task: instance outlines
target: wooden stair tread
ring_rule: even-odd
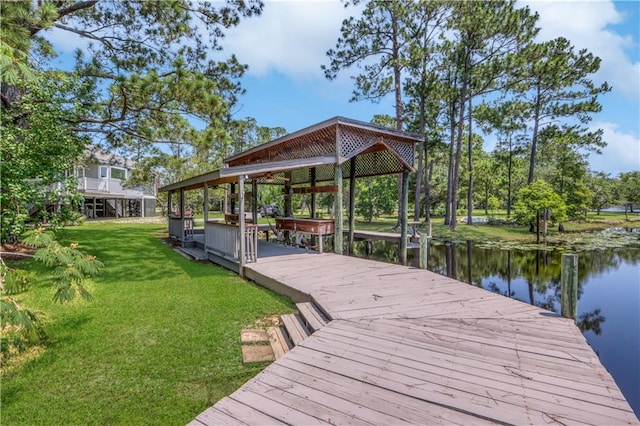
[[[284,332],[281,327],[268,327],[267,331],[272,349],[276,359],[281,357],[290,350],[290,345],[288,340]]]
[[[312,333],[318,330],[327,324],[327,322],[324,316],[313,303],[309,302],[295,304],[300,313],[305,323],[309,329]]]
[[[297,345],[307,337],[311,334],[309,332],[299,316],[295,314],[288,314],[281,316],[283,322],[286,330],[294,346]]]

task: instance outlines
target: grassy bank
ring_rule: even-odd
[[[442,217],[434,217],[432,221],[432,232],[435,239],[450,239],[471,240],[480,242],[493,241],[507,241],[530,244],[535,242],[536,234],[529,232],[529,227],[511,224],[494,225],[484,224],[477,224],[467,225],[463,223],[457,224],[456,231],[451,231]],[[548,227],[548,236],[550,241],[559,243],[577,238],[583,238],[585,233],[589,233],[615,227],[640,227],[640,214],[636,213],[628,216],[629,220],[625,219],[624,213],[602,213],[598,215],[590,213],[585,221],[570,221],[563,223],[565,232],[558,232],[557,225]],[[356,229],[383,232],[392,232],[397,220],[396,216],[381,216],[370,223],[357,219]],[[498,213],[495,217],[504,219],[507,215]],[[426,231],[425,225],[417,227],[421,231]]]
[[[62,239],[67,242],[79,242],[81,248],[95,255],[106,264],[105,273],[89,285],[95,301],[61,306],[51,303],[52,292],[43,269],[34,263],[33,289],[21,296],[22,301],[47,313],[46,328],[51,339],[34,358],[2,377],[1,424],[185,424],[201,411],[234,390],[262,369],[265,365],[242,365],[239,331],[262,317],[293,311],[290,301],[242,280],[234,274],[208,263],[198,263],[185,259],[159,240],[158,236],[166,227],[161,224],[126,224],[115,222],[87,223],[65,230]]]

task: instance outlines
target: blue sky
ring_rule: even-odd
[[[222,44],[224,51],[215,53],[223,58],[234,52],[241,62],[250,65],[242,83],[247,92],[235,114],[235,118],[254,117],[260,125],[281,126],[291,132],[337,115],[368,121],[376,114],[394,114],[393,101],[390,97],[377,104],[366,102],[349,103],[353,87],[350,77],[356,70],[344,72],[334,81],[326,80],[319,66],[328,63],[326,51],[335,45],[342,20],[355,11],[336,1],[266,1],[262,16],[242,21],[238,27],[228,30]],[[585,48],[602,59],[601,70],[593,77],[596,83],[607,81],[614,89],[601,97],[603,111],[594,116],[590,127],[604,129],[604,137],[608,144],[601,155],[591,154],[590,161],[592,168],[613,174],[640,169],[640,1],[538,1],[520,2],[539,13],[540,41],[565,36],[579,49]],[[72,40],[61,34],[53,32],[49,36],[59,49],[69,52],[78,46],[78,40]],[[486,148],[491,149],[493,141],[487,137]],[[63,54],[57,60],[64,61],[71,56]]]
[[[342,115],[368,122],[374,114],[394,114],[393,99],[389,98],[378,104],[367,102],[348,103],[353,87],[347,71],[335,81],[326,81],[319,65],[328,63],[325,52],[335,45],[342,20],[354,11],[339,3],[328,1],[266,1],[262,16],[245,21],[228,32],[223,44],[225,51],[235,53],[240,61],[249,65],[249,70],[242,82],[248,93],[242,99],[242,108],[235,114],[239,118],[247,116],[255,117],[261,125],[284,127],[291,132],[336,115]],[[586,48],[603,60],[601,68],[594,78],[595,83],[606,81],[613,87],[613,91],[601,97],[603,111],[594,117],[590,127],[603,129],[608,146],[601,155],[592,154],[590,160],[592,168],[614,174],[640,169],[640,80],[639,43],[640,2],[582,1],[549,2],[532,1],[522,2],[540,14],[540,41],[565,36],[579,49]],[[487,140],[487,148],[491,148],[492,140]]]

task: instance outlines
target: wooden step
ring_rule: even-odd
[[[287,337],[285,332],[282,327],[269,327],[267,331],[272,349],[276,359],[282,357],[285,353],[289,351],[292,345]]]
[[[318,330],[327,324],[327,320],[324,314],[321,312],[319,310],[315,304],[311,302],[305,302],[296,304],[297,309],[298,309],[303,320],[305,324],[312,333]]]
[[[284,324],[285,329],[292,342],[294,346],[298,344],[311,334],[298,314],[288,314],[286,315],[282,315],[281,318]]]
[[[193,260],[200,261],[207,260],[207,256],[204,250],[199,249],[194,247],[178,247],[173,250],[186,257]]]

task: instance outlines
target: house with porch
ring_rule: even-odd
[[[268,241],[258,241],[258,231],[270,231],[268,225],[257,225],[258,211],[257,194],[259,185],[281,185],[284,196],[284,218],[276,218],[275,229],[289,237],[294,234],[307,234],[313,248],[322,252],[325,238],[332,238],[334,252],[342,254],[346,243],[348,250],[353,246],[355,227],[355,179],[366,177],[397,174],[402,176],[400,216],[400,261],[406,261],[408,188],[408,175],[413,171],[415,144],[424,140],[420,135],[391,129],[343,117],[335,117],[226,158],[222,168],[162,187],[159,191],[168,192],[169,235],[185,247],[190,247],[200,252],[200,258],[207,259],[244,275],[243,265],[254,262],[274,248]],[[194,232],[192,219],[185,209],[185,191],[203,191],[204,206],[208,206],[209,190],[227,184],[231,195],[231,209],[223,221],[209,220],[206,207],[203,233]],[[316,213],[316,195],[320,193],[332,193],[334,197],[333,219],[318,219]],[[291,201],[292,194],[311,194],[309,218],[293,218]],[[344,229],[343,220],[343,185],[348,182],[348,226]],[[240,213],[250,210],[250,215],[236,214],[236,205]]]
[[[129,177],[136,164],[131,160],[103,150],[96,146],[91,146],[85,152],[83,156],[72,171],[78,182],[78,188],[84,197],[79,211],[88,218],[105,218],[142,217],[155,216],[156,204],[156,187],[154,182],[144,185],[128,186],[124,184]]]

